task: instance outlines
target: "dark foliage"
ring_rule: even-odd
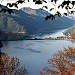
[[[63,1],[61,5],[59,5],[58,8],[61,6],[62,8],[67,5],[68,8],[70,3],[71,5],[71,1],[67,0],[69,1]]]
[[[55,20],[56,16],[60,17],[61,15],[61,14],[58,10],[57,13],[54,15],[50,14],[50,15],[45,17],[45,21],[46,20],[50,19]]]
[[[70,11],[70,14],[74,14],[75,12],[75,11]]]
[[[26,3],[25,2],[25,0],[19,0],[15,2],[18,4]]]
[[[41,7],[44,8],[48,9],[48,7],[46,6]]]
[[[9,14],[14,13],[12,9],[10,9],[6,6],[7,7],[0,6],[0,13],[4,13],[8,12]]]
[[[39,0],[34,3],[36,4],[42,4],[42,1]]]
[[[72,1],[72,3],[73,7],[72,8],[74,7],[75,3],[75,1]]]
[[[47,1],[43,0],[43,2],[47,3]]]
[[[7,9],[7,11],[9,14],[14,13],[12,9]]]
[[[57,15],[59,18],[61,15],[61,14],[58,10],[56,14],[54,15],[56,16]]]
[[[34,3],[36,0],[33,0]]]
[[[51,8],[50,11],[54,10],[54,8]]]
[[[63,14],[67,16],[67,13],[65,13]]]
[[[45,17],[45,20],[51,19],[54,20],[55,19],[55,15],[51,15],[53,14],[50,15]]]
[[[0,48],[4,46],[3,45],[1,41],[0,42]]]
[[[56,4],[57,0],[51,0],[51,2],[55,2]]]
[[[3,9],[0,10],[0,14],[2,12],[6,13],[7,10],[3,8]]]
[[[7,3],[7,6],[11,7],[15,6],[14,7],[18,8],[18,4],[16,3]]]
[[[46,3],[48,2],[44,0],[34,0],[32,1],[36,3],[34,4],[42,4],[43,2]]]
[[[58,6],[58,10],[61,6],[62,10],[64,8],[69,12],[65,13],[62,13],[66,16],[68,16],[68,14],[74,14],[75,12],[74,10],[70,11],[68,10],[71,9],[74,7],[75,3],[75,1],[71,1],[69,0],[65,1],[65,0]],[[19,0],[14,3],[7,3],[7,6],[11,7],[15,7],[18,8],[18,4],[26,3],[25,2],[25,0]],[[55,19],[56,16],[60,17],[61,16],[61,12],[59,12],[57,11],[55,15],[52,15],[52,14],[48,16],[45,17],[45,20],[52,19],[52,20]],[[2,12],[6,13],[7,11],[9,14],[14,13],[12,9],[8,9],[7,7],[5,8],[1,8],[1,4],[0,6],[1,10],[0,9],[0,14]],[[33,0],[34,3],[35,1],[35,5],[38,4],[39,5],[44,3],[42,2],[47,3],[47,1],[43,0]],[[58,0],[51,0],[50,4],[52,2],[54,2],[56,4]],[[41,8],[45,8],[48,9],[48,6],[44,6]],[[50,11],[54,10],[56,8],[51,8]],[[70,3],[72,6],[73,7],[70,7]],[[30,2],[30,0],[27,1]]]

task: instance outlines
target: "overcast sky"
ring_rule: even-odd
[[[31,1],[29,2],[25,0],[26,2],[22,4],[20,4],[18,5],[19,9],[25,7],[29,7],[34,9],[38,9],[42,7],[43,5],[46,6],[44,5],[48,6],[49,9],[46,10],[44,7],[44,9],[47,11],[51,8],[56,8],[51,12],[49,13],[55,14],[57,10],[58,11],[61,11],[61,13],[66,12],[68,12],[66,10],[61,8],[59,9],[56,7],[64,1],[65,0],[58,0],[57,4],[56,5],[53,3],[48,2],[52,0],[45,0],[49,3],[44,3],[41,5],[36,4],[36,6],[34,2],[33,4],[33,0],[29,0]],[[8,2],[9,3],[13,3],[17,1],[18,0],[0,0],[0,2],[1,4],[6,6]],[[74,0],[69,0],[72,1]],[[14,7],[13,8],[14,10]]]
[[[35,3],[33,3],[33,0],[30,0],[30,2],[27,2],[20,5],[19,3],[19,8],[24,7],[30,7],[36,9],[36,8],[40,8],[42,5],[35,5]],[[13,3],[17,1],[18,0],[0,0],[0,2],[2,5],[6,5],[7,3],[12,2]],[[51,5],[50,4],[49,1],[51,0],[45,0],[49,3],[44,3],[43,1],[43,5]],[[57,0],[60,1],[56,3],[58,4],[63,3],[61,2],[65,0]],[[27,0],[25,0],[25,1],[26,1]],[[50,7],[51,7],[52,6],[50,6]]]

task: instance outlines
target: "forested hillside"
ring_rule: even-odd
[[[68,28],[64,33],[64,35],[68,36],[69,35],[73,33],[74,31],[75,33],[75,25],[73,25],[73,26]]]
[[[0,14],[0,40],[14,40],[18,39],[16,40],[24,38],[26,34],[26,30],[25,30],[24,26],[23,26],[19,24],[17,23],[19,22],[14,21],[11,17],[7,17],[8,15],[8,14]],[[14,39],[14,37],[15,37],[15,38]]]
[[[56,31],[60,30],[65,29],[72,26],[74,24],[74,20],[67,17],[62,16],[59,18],[58,16],[55,20],[51,20],[45,21],[46,14],[47,15],[48,15],[50,14],[46,11],[39,9],[33,10],[35,9],[27,8],[23,8],[19,10],[13,10],[14,12],[14,14],[11,14],[11,15],[7,13],[5,14],[6,13],[1,13],[0,16],[0,22],[1,20],[0,25],[0,29],[2,33],[0,38],[2,39],[0,40],[4,39],[8,40],[15,39],[20,39],[25,38],[23,39],[35,36],[42,36],[47,34],[48,35],[49,35],[56,32]],[[14,34],[16,34],[17,32],[18,36]],[[2,34],[5,33],[4,35]],[[15,36],[16,38],[13,37]],[[21,36],[22,35],[24,36]]]

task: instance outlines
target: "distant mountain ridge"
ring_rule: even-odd
[[[31,9],[31,8],[22,8],[22,11],[24,11],[25,16],[26,15],[25,17],[27,18],[27,19],[25,19],[26,20],[28,19],[28,22],[26,24],[28,24],[28,26],[30,26],[30,28],[27,27],[27,26],[25,26],[26,27],[26,29],[30,29],[30,31],[28,30],[29,34],[31,35],[31,34],[35,34],[35,35],[44,35],[44,34],[49,34],[52,33],[58,30],[65,29],[73,25],[74,24],[74,20],[71,19],[63,16],[63,17],[60,17],[60,18],[57,17],[57,19],[52,21],[52,20],[45,21],[44,17],[45,18],[45,16],[49,15],[49,13],[48,12],[40,9],[36,9],[36,10],[35,9]],[[30,12],[33,11],[33,13],[29,14],[29,13],[27,13],[27,10],[28,10],[28,12]],[[29,24],[29,21],[30,21],[30,24]],[[33,14],[36,13],[36,14]],[[26,14],[28,14],[26,15]],[[29,15],[27,16],[27,15]],[[32,31],[30,32],[30,31]],[[24,18],[23,18],[24,19]],[[36,29],[36,30],[35,29]]]
[[[39,9],[33,10],[35,9],[27,8],[23,8],[19,10],[13,10],[14,12],[15,13],[11,15],[7,14],[2,15],[5,19],[5,16],[9,19],[13,20],[9,23],[15,22],[13,23],[16,24],[17,23],[18,24],[17,27],[17,29],[20,25],[22,27],[21,30],[23,28],[25,32],[26,30],[27,35],[28,34],[25,38],[38,35],[41,36],[46,34],[50,34],[62,29],[65,29],[72,26],[74,24],[74,20],[68,18],[63,16],[63,17],[58,18],[58,16],[56,20],[51,20],[45,21],[44,17],[45,19],[45,15],[46,17],[49,13],[43,10]],[[5,22],[4,23],[3,27],[5,25],[6,27],[6,22],[5,24],[6,20],[5,21],[3,18],[1,22]],[[11,26],[10,28],[12,28]],[[7,21],[8,23],[8,20]],[[13,24],[12,25],[13,27]]]
[[[24,7],[19,10],[21,10],[26,13],[32,15],[41,16],[42,17],[46,17],[46,13],[48,16],[49,13],[48,12],[41,9],[33,9]]]
[[[19,9],[21,10],[28,14],[36,15],[36,10],[29,8],[24,7],[24,8]]]
[[[70,27],[64,32],[64,35],[68,36],[70,34],[74,32],[75,32],[75,25],[74,25]]]

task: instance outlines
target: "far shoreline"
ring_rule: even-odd
[[[71,37],[66,37],[68,36],[63,37],[65,36],[61,36],[59,37],[52,37],[46,38],[48,37],[44,38],[30,38],[24,39],[20,39],[14,40],[16,39],[10,40],[0,40],[1,41],[17,41],[30,40],[72,40]]]

